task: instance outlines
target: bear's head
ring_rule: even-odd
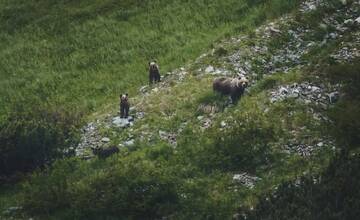
[[[149,62],[149,69],[153,71],[156,70],[158,70],[158,66],[156,60]]]
[[[128,94],[127,93],[125,94],[121,94],[120,97],[121,102],[126,102],[128,99]]]
[[[249,81],[246,77],[242,76],[238,78],[238,85],[239,85],[244,88],[248,87]]]

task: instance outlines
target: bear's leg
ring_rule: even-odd
[[[125,118],[128,118],[129,112],[129,106],[126,106],[125,113]]]
[[[123,105],[121,105],[120,108],[120,118],[124,118],[124,111],[125,109]]]
[[[238,101],[240,97],[239,95],[233,94],[231,96],[232,104],[236,104]]]
[[[149,83],[150,85],[154,83],[153,82],[155,81],[155,78],[151,72],[149,75]]]

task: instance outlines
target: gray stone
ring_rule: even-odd
[[[281,87],[279,91],[280,94],[287,94],[288,92],[288,90],[286,88],[282,87]]]
[[[209,66],[205,69],[205,73],[209,74],[210,73],[214,72],[215,70],[213,66]]]
[[[349,26],[354,24],[356,22],[352,19],[348,19],[344,21],[345,26],[346,25],[350,25]]]
[[[106,143],[110,142],[110,139],[107,137],[105,137],[101,139],[101,141]]]
[[[336,39],[338,35],[335,33],[330,33],[329,36],[331,39]]]
[[[123,145],[128,147],[129,146],[133,146],[135,142],[134,139],[130,139],[130,140],[124,142]]]
[[[298,98],[299,97],[299,93],[293,93],[288,96],[290,98]]]
[[[141,119],[145,117],[145,113],[143,112],[136,112],[136,118]]]
[[[261,178],[254,176],[252,176],[246,173],[243,173],[239,174],[235,174],[233,177],[233,181],[240,184],[244,185],[249,188],[253,188],[257,182],[261,180]]]
[[[139,90],[140,92],[144,94],[145,93],[149,92],[148,91],[149,86],[147,84],[146,86],[142,86]]]
[[[132,118],[128,117],[130,118],[121,118],[118,116],[112,119],[114,120],[112,122],[115,127],[124,128],[130,126],[130,120],[128,119],[131,119],[133,122],[133,118],[131,117]]]
[[[338,101],[339,97],[340,97],[339,92],[335,91],[337,92],[333,92],[328,95],[330,103],[334,104],[335,103]]]
[[[359,16],[356,20],[355,18],[356,23],[359,24],[360,24],[360,18]]]

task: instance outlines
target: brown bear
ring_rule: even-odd
[[[115,146],[110,146],[112,147],[104,148],[100,147],[96,148],[92,148],[93,154],[98,156],[99,158],[104,159],[114,154],[119,152],[119,149]]]
[[[129,102],[128,98],[128,94],[122,94],[120,97],[120,117],[123,118],[127,118],[129,114],[130,103]]]
[[[222,77],[220,78],[216,78],[213,82],[213,90],[223,95],[230,95],[231,99],[233,103],[237,102],[238,100],[244,92],[246,87],[248,86],[248,82],[249,82],[245,77],[231,78]]]
[[[155,60],[151,62],[149,62],[149,81],[151,85],[153,82],[158,83],[156,82],[160,82],[160,80],[161,76],[160,78],[159,66],[157,64],[156,60]]]

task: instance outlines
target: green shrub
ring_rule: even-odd
[[[231,127],[219,133],[218,130],[218,126],[209,131],[202,137],[198,139],[195,139],[189,135],[189,138],[184,138],[180,144],[179,150],[185,155],[181,156],[185,158],[189,157],[198,166],[208,172],[215,170],[231,171],[246,170],[253,170],[259,166],[268,164],[271,160],[270,154],[271,150],[269,144],[276,139],[276,128],[258,109],[254,109],[251,113],[247,112],[239,115],[231,121]],[[187,131],[182,135],[187,136]]]
[[[360,120],[358,116],[360,115],[360,75],[358,71],[360,67],[360,61],[358,60],[350,64],[338,64],[332,65],[323,71],[329,76],[333,83],[343,83],[342,94],[339,102],[336,104],[335,108],[331,109],[329,113],[330,117],[334,120],[333,133],[343,150],[348,152],[353,149],[359,148],[360,138]]]
[[[52,110],[50,109],[34,109],[33,107],[32,111],[21,109],[14,109],[6,119],[0,122],[0,153],[1,157],[0,164],[0,175],[9,175],[15,172],[21,172],[30,171],[35,168],[49,163],[55,158],[64,156],[63,151],[65,147],[75,144],[77,138],[75,125],[80,124],[80,114],[69,113],[61,109]]]
[[[26,210],[30,213],[36,213],[45,216],[49,216],[53,215],[57,212],[66,212],[71,216],[82,219],[115,219],[122,215],[125,218],[142,219],[146,218],[153,219],[169,215],[175,212],[179,201],[176,188],[180,181],[175,175],[171,175],[171,170],[140,157],[133,157],[117,163],[114,163],[112,169],[96,169],[96,172],[87,173],[84,167],[80,166],[79,161],[73,160],[65,160],[57,162],[47,172],[34,174],[30,180],[24,184],[23,197],[23,204]]]
[[[355,156],[348,158],[341,157],[334,159],[328,168],[320,175],[308,175],[295,181],[284,183],[277,189],[275,193],[264,195],[253,211],[247,211],[247,219],[299,219],[356,219],[359,214],[360,203],[358,199],[360,196],[359,191],[353,189],[360,187],[360,178],[358,170],[360,166],[359,154]]]

